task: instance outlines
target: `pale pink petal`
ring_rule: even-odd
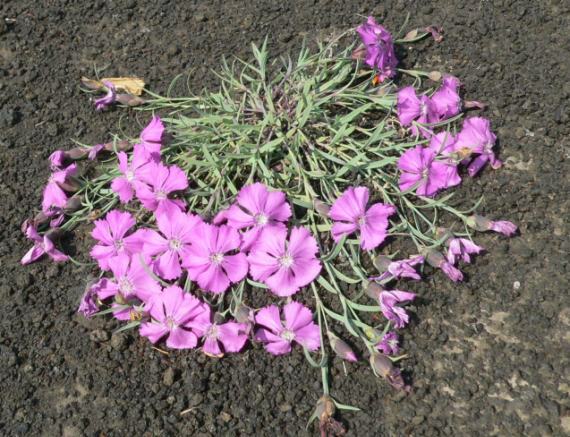
[[[127,212],[122,212],[117,210],[113,210],[108,212],[105,218],[109,224],[109,228],[114,240],[122,239],[127,232],[131,227],[135,226],[136,222],[132,215]]]
[[[301,227],[296,227],[291,230],[289,241],[288,250],[293,258],[313,258],[318,252],[318,246],[316,241],[307,228]]]
[[[296,284],[300,287],[303,287],[310,284],[320,273],[322,267],[320,261],[314,258],[312,259],[301,259],[297,260],[291,268],[293,272],[295,279]]]

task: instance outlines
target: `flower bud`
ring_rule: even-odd
[[[454,236],[453,235],[453,234],[449,229],[441,227],[437,227],[439,228],[436,228],[435,236],[437,240],[441,240],[445,242]]]
[[[83,147],[76,147],[66,152],[65,153],[67,158],[73,160],[77,160],[85,158],[88,154],[90,150]]]
[[[313,208],[317,213],[323,217],[328,218],[328,215],[330,211],[330,206],[324,202],[316,198],[313,201]]]
[[[105,143],[104,146],[104,150],[111,152],[114,152],[115,150],[120,151],[127,151],[131,149],[133,145],[128,141],[124,140],[121,141]]]
[[[400,370],[395,367],[390,359],[383,354],[377,352],[373,352],[370,358],[371,367],[376,375],[383,378],[393,387],[399,390],[410,391],[410,387],[406,385],[401,375]]]
[[[431,266],[435,268],[440,268],[442,264],[446,262],[447,261],[442,253],[433,249],[424,249],[423,254],[427,263]]]
[[[487,106],[487,104],[477,101],[464,101],[463,104],[464,108],[467,109],[480,109],[482,110],[486,108]]]
[[[64,207],[63,206],[63,211],[67,214],[73,213],[74,212],[80,209],[82,205],[81,197],[79,196],[72,196],[72,197],[68,199]]]
[[[487,219],[487,218],[480,215],[474,214],[466,219],[466,224],[471,228],[478,231],[483,232],[491,229],[491,220]]]
[[[380,293],[385,290],[380,286],[380,285],[375,282],[369,282],[366,288],[366,294],[373,299],[377,300],[378,301],[380,297]]]
[[[122,104],[127,105],[132,107],[137,106],[139,106],[146,103],[146,100],[140,97],[131,95],[132,94],[117,94],[116,99],[116,101]]]
[[[442,76],[441,72],[437,71],[432,71],[428,74],[428,78],[433,81],[436,82],[440,81],[442,77]]]
[[[64,182],[57,182],[57,185],[63,190],[69,192],[75,192],[79,190],[80,186],[80,184],[78,180],[72,177],[68,177]]]
[[[378,255],[378,256],[374,258],[373,263],[379,272],[384,272],[388,270],[389,266],[392,261],[388,256],[384,255]]]
[[[507,221],[496,221],[491,223],[491,227],[490,229],[494,231],[502,234],[506,236],[512,236],[516,233],[518,229],[516,225],[511,222]]]
[[[353,362],[359,361],[356,355],[349,345],[344,341],[338,337],[331,331],[327,331],[327,333],[331,347],[335,353],[337,355],[341,358],[348,361]]]
[[[321,420],[325,420],[331,417],[335,414],[336,408],[333,401],[331,397],[327,395],[323,395],[318,401],[316,406],[315,413],[317,417]]]
[[[236,308],[233,313],[233,315],[235,319],[238,323],[250,323],[253,319],[253,310],[249,307],[242,303],[240,303]]]

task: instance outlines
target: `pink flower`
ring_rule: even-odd
[[[382,291],[379,298],[381,310],[384,316],[389,320],[393,322],[396,328],[402,328],[408,323],[409,317],[404,309],[395,305],[398,303],[407,302],[412,300],[417,296],[413,293],[396,290],[392,290],[390,291]]]
[[[64,169],[53,172],[49,179],[47,184],[43,192],[42,211],[47,214],[52,207],[63,208],[67,202],[68,198],[64,190],[60,185],[65,185],[69,177],[75,175],[77,170],[77,165],[74,163]]]
[[[476,214],[467,218],[466,223],[469,227],[482,232],[491,230],[502,234],[509,237],[515,235],[518,229],[516,225],[511,222],[507,221],[493,221],[485,217]]]
[[[50,166],[52,170],[56,171],[61,169],[64,165],[66,161],[66,155],[64,151],[60,150],[56,150],[49,156]]]
[[[432,267],[441,269],[453,282],[458,282],[463,280],[463,275],[461,271],[456,268],[439,252],[432,249],[428,249],[425,254],[426,260]]]
[[[461,109],[461,99],[458,93],[458,89],[460,85],[459,81],[456,77],[449,75],[444,75],[442,86],[431,96],[431,100],[436,109],[437,114],[440,121],[453,117],[459,113]]]
[[[126,254],[131,255],[141,252],[143,246],[144,234],[145,231],[141,230],[135,232],[127,236],[128,231],[137,223],[130,213],[116,210],[109,211],[105,218],[94,222],[94,228],[91,234],[93,238],[100,242],[91,249],[90,254],[98,263],[100,268],[104,270],[109,270],[109,259],[120,254]]]
[[[431,197],[439,191],[447,186],[449,166],[444,162],[435,160],[435,151],[418,145],[402,154],[398,162],[398,167],[401,171],[399,182],[400,191],[405,191],[415,187],[417,195]]]
[[[253,245],[259,238],[262,231],[274,232],[277,228],[284,228],[284,224],[291,216],[291,209],[286,200],[285,194],[279,191],[270,192],[265,185],[258,183],[243,187],[237,196],[236,203],[225,212],[224,217],[227,221],[228,225],[236,229],[247,229],[242,235],[243,239],[242,250],[246,252],[250,250]]]
[[[140,136],[141,144],[148,154],[156,161],[160,160],[162,141],[162,137],[165,129],[160,117],[154,116],[146,127],[142,131]]]
[[[148,230],[145,235],[143,247],[143,252],[148,255],[153,256],[159,256],[154,266],[157,274],[167,280],[175,279],[181,276],[182,270],[180,264],[182,259],[188,259],[191,255],[190,250],[190,245],[195,237],[192,232],[195,226],[202,222],[200,217],[189,214],[185,214],[176,209],[157,214],[156,219],[157,225],[160,233],[153,230]]]
[[[424,256],[418,255],[408,259],[393,261],[385,255],[380,255],[374,259],[374,264],[380,271],[385,270],[380,276],[370,278],[371,280],[388,282],[393,279],[408,278],[416,280],[422,279],[413,266],[424,263]]]
[[[487,162],[490,162],[492,168],[496,169],[502,166],[502,162],[496,158],[493,149],[496,140],[496,136],[491,132],[489,120],[481,117],[471,117],[464,121],[462,129],[457,136],[455,147],[456,151],[468,151],[474,154],[479,154],[468,166],[468,174],[473,177],[484,167]]]
[[[284,306],[283,311],[285,319],[285,323],[281,322],[280,313],[278,307],[273,305],[260,309],[255,318],[255,322],[262,327],[256,330],[255,335],[255,340],[265,343],[265,347],[267,351],[274,355],[288,354],[291,350],[291,343],[294,341],[300,344],[305,348],[311,351],[319,349],[321,344],[320,337],[320,328],[312,321],[313,315],[310,310],[301,304],[293,301]]]
[[[349,187],[345,191],[334,203],[330,209],[329,216],[333,221],[332,234],[334,241],[338,242],[343,236],[351,234],[359,230],[361,243],[361,247],[366,250],[371,250],[382,244],[387,235],[388,221],[388,217],[396,212],[396,208],[392,205],[377,203],[372,205],[366,209],[369,199],[369,190],[365,187]]]
[[[184,201],[169,199],[168,195],[174,192],[184,190],[188,187],[188,180],[185,173],[177,166],[166,166],[161,163],[150,162],[141,177],[145,184],[138,184],[135,188],[137,197],[147,210],[160,212],[166,209],[184,209]]]
[[[104,149],[105,145],[103,144],[97,144],[95,145],[89,149],[88,155],[88,159],[93,161],[94,160],[95,160],[98,154]]]
[[[34,242],[33,246],[24,256],[21,260],[21,265],[26,265],[36,261],[46,253],[54,262],[63,262],[68,260],[68,256],[56,249],[52,240],[51,239],[54,231],[48,231],[41,237],[34,226],[28,223],[25,233],[26,237]]]
[[[207,323],[210,317],[209,307],[190,294],[184,292],[179,286],[170,286],[154,298],[149,313],[153,321],[142,323],[139,331],[141,335],[149,338],[152,343],[155,343],[168,334],[166,344],[169,348],[182,349],[195,348],[198,342],[198,337],[204,336],[204,331],[190,325],[200,321]]]
[[[422,124],[427,124],[439,121],[438,116],[437,108],[428,96],[422,95],[418,98],[415,90],[412,86],[408,86],[401,89],[398,93],[397,111],[400,122],[403,126],[411,126],[413,121]],[[425,137],[429,137],[432,133],[430,129],[426,127],[421,127],[421,134]],[[411,128],[413,135],[418,135],[418,129],[416,125]]]
[[[226,225],[216,226],[203,223],[193,227],[193,243],[187,250],[187,255],[183,260],[183,266],[188,269],[188,275],[191,279],[196,281],[203,290],[215,293],[224,293],[231,283],[239,282],[247,275],[248,267],[247,256],[242,253],[230,254],[240,248],[241,240],[238,231]]]
[[[448,188],[459,185],[461,182],[461,178],[458,173],[458,165],[453,156],[455,155],[455,139],[451,133],[447,132],[441,132],[431,137],[428,149],[434,152],[438,161],[446,166],[445,181],[445,186],[442,188]]]
[[[188,323],[187,326],[197,330],[203,332],[203,337],[204,343],[201,350],[207,355],[213,357],[220,358],[226,353],[236,353],[240,351],[246,343],[248,336],[246,333],[247,326],[243,324],[234,322],[218,323],[212,322],[205,319],[196,320]]]
[[[131,200],[138,185],[141,184],[142,177],[148,167],[147,165],[151,158],[145,149],[142,145],[136,144],[134,148],[130,165],[128,162],[128,157],[126,153],[122,151],[118,153],[119,170],[124,175],[114,179],[111,185],[112,190],[119,195],[120,203],[126,203]]]
[[[376,348],[386,355],[397,355],[400,349],[399,346],[399,341],[397,333],[393,332],[389,332],[384,335],[382,339],[376,346]]]
[[[446,243],[448,246],[447,256],[446,257],[450,264],[455,264],[459,258],[463,260],[466,264],[471,262],[470,254],[478,254],[485,249],[475,244],[470,240],[463,238],[452,238],[446,241]]]
[[[365,23],[359,26],[357,30],[366,48],[366,56],[365,61],[370,67],[379,71],[379,79],[382,83],[386,78],[392,78],[395,74],[395,69],[398,61],[395,55],[393,42],[391,34],[382,26],[377,23],[374,18],[370,16]]]
[[[296,293],[300,288],[309,284],[319,275],[321,268],[320,262],[316,257],[318,247],[315,239],[306,228],[296,227],[291,230],[288,242],[286,229],[277,229],[273,232],[263,233],[262,238],[252,250],[248,256],[250,267],[250,273],[253,279],[265,283],[274,294],[281,297],[289,296]]]
[[[509,237],[515,235],[518,229],[516,225],[511,222],[507,221],[491,221],[490,230],[497,232]]]
[[[77,312],[83,314],[83,317],[90,318],[99,311],[99,309],[95,299],[96,293],[90,284],[86,289],[84,295],[83,295]]]
[[[112,82],[104,81],[104,84],[107,89],[107,93],[105,96],[95,100],[95,108],[98,112],[113,104],[116,100],[116,92],[115,87]]]

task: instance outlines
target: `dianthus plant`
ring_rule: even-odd
[[[92,258],[100,272],[98,281],[88,286],[79,310],[87,316],[111,313],[154,343],[176,349],[198,348],[213,358],[242,351],[248,341],[261,343],[270,354],[281,355],[301,347],[310,364],[321,370],[324,395],[316,408],[323,433],[341,426],[331,418],[334,407],[349,408],[331,398],[328,376],[329,352],[351,363],[367,355],[373,371],[397,389],[408,391],[411,387],[394,364],[402,358],[399,336],[412,317],[404,306],[415,300],[416,294],[402,289],[407,281],[418,281],[434,267],[453,281],[464,280],[459,266],[484,250],[472,241],[472,231],[494,231],[511,236],[517,227],[508,221],[496,221],[474,214],[478,202],[456,201],[452,190],[463,178],[477,176],[485,166],[496,169],[502,165],[493,150],[495,139],[489,120],[479,115],[464,117],[466,109],[483,109],[482,103],[461,101],[459,80],[453,76],[399,69],[394,46],[424,36],[414,31],[398,41],[371,17],[353,35],[362,45],[343,46],[346,35],[312,51],[303,48],[296,59],[269,61],[266,44],[253,48],[254,61],[221,65],[219,90],[188,97],[159,96],[147,90],[145,98],[137,98],[138,110],[155,112],[138,138],[114,138],[113,142],[55,152],[50,159],[53,173],[45,190],[41,213],[23,225],[34,246],[21,262],[29,263],[46,254],[58,262],[69,258],[54,247],[58,233],[94,221]],[[134,102],[108,81],[100,89],[108,94],[96,102],[99,111],[114,103]],[[82,174],[74,161],[84,158],[98,161],[98,171]],[[261,295],[267,306],[253,308]],[[442,39],[433,27],[428,32]]]

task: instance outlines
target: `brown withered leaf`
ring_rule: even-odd
[[[98,80],[90,79],[86,77],[82,77],[81,80],[82,84],[88,88],[94,90],[98,90],[104,87],[104,82],[109,82],[113,84],[118,91],[123,91],[132,95],[139,96],[141,95],[145,84],[144,80],[136,77],[127,77],[105,78]]]

